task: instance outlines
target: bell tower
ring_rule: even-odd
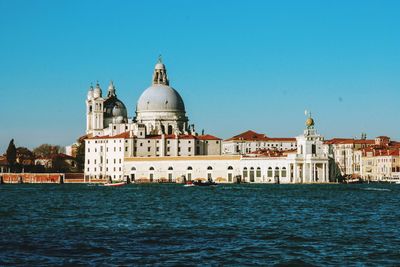
[[[87,122],[86,133],[88,134],[99,135],[96,131],[103,130],[104,126],[103,125],[103,106],[104,100],[102,97],[102,91],[98,82],[97,81],[96,87],[90,86],[88,93],[86,102],[87,112],[87,117],[86,115]]]

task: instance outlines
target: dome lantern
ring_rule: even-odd
[[[108,90],[107,97],[116,96],[116,89],[114,85],[112,79],[108,88]]]
[[[154,85],[159,84],[165,85],[169,85],[169,82],[166,69],[164,63],[163,65],[162,60],[161,55],[160,55],[154,69],[153,76],[152,84]]]

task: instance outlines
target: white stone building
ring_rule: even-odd
[[[266,149],[270,150],[274,149],[282,151],[289,150],[293,150],[297,148],[296,138],[273,138],[269,137],[264,134],[260,134],[250,130],[237,135],[223,141],[222,150],[222,154],[233,155],[240,155],[252,153],[257,151]]]
[[[222,155],[167,157],[125,157],[124,171],[125,179],[138,182],[177,182],[185,180],[202,180],[211,179],[217,182],[232,183],[238,180],[251,183],[324,183],[329,182],[329,169],[327,148],[323,143],[323,137],[315,132],[313,119],[309,118],[307,121],[307,128],[304,133],[296,138],[298,146],[296,150],[286,153],[275,151],[273,155],[254,154],[242,155]]]
[[[117,98],[115,85],[111,82],[106,96],[104,98],[99,84],[90,88],[86,100],[87,114],[85,146],[85,165],[84,170],[86,179],[108,179],[119,180],[123,179],[123,163],[125,157],[172,157],[206,155],[221,155],[221,139],[209,134],[198,134],[193,124],[189,126],[184,103],[178,92],[170,86],[165,65],[159,60],[155,67],[151,86],[144,91],[137,102],[135,117],[129,119],[126,107],[122,101]]]

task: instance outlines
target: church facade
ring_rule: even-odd
[[[86,127],[85,150],[85,179],[104,179],[116,181],[127,180],[134,182],[178,182],[187,180],[210,179],[220,182],[231,183],[240,181],[254,183],[314,183],[329,182],[329,171],[327,151],[323,143],[323,137],[315,131],[313,118],[307,118],[306,128],[303,134],[295,138],[270,138],[254,133],[243,133],[252,136],[248,141],[240,135],[224,141],[216,136],[196,132],[194,124],[190,124],[185,108],[184,102],[178,91],[171,87],[165,65],[159,60],[154,68],[151,86],[144,90],[137,102],[135,116],[129,119],[126,105],[118,99],[115,86],[111,82],[104,97],[99,83],[89,89],[86,101]]]

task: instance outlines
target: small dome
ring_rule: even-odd
[[[127,114],[127,110],[125,106],[122,101],[121,101],[115,96],[111,96],[104,101],[104,125],[107,126],[111,123],[125,123],[128,121]]]
[[[183,100],[179,93],[174,89],[168,85],[158,84],[154,84],[148,88],[143,92],[138,101],[137,106],[137,112],[146,111],[180,111],[185,112],[185,108]]]
[[[307,127],[309,127],[314,126],[314,122],[313,118],[309,117],[308,119],[307,117],[306,123],[305,123]]]
[[[102,91],[99,84],[97,82],[97,84],[93,91],[93,96],[94,98],[98,98],[102,96]]]
[[[89,100],[93,99],[94,94],[93,89],[92,87],[91,87],[88,92],[87,97],[88,101]]]
[[[155,69],[158,70],[165,69],[165,65],[163,63],[159,62],[155,65]]]

